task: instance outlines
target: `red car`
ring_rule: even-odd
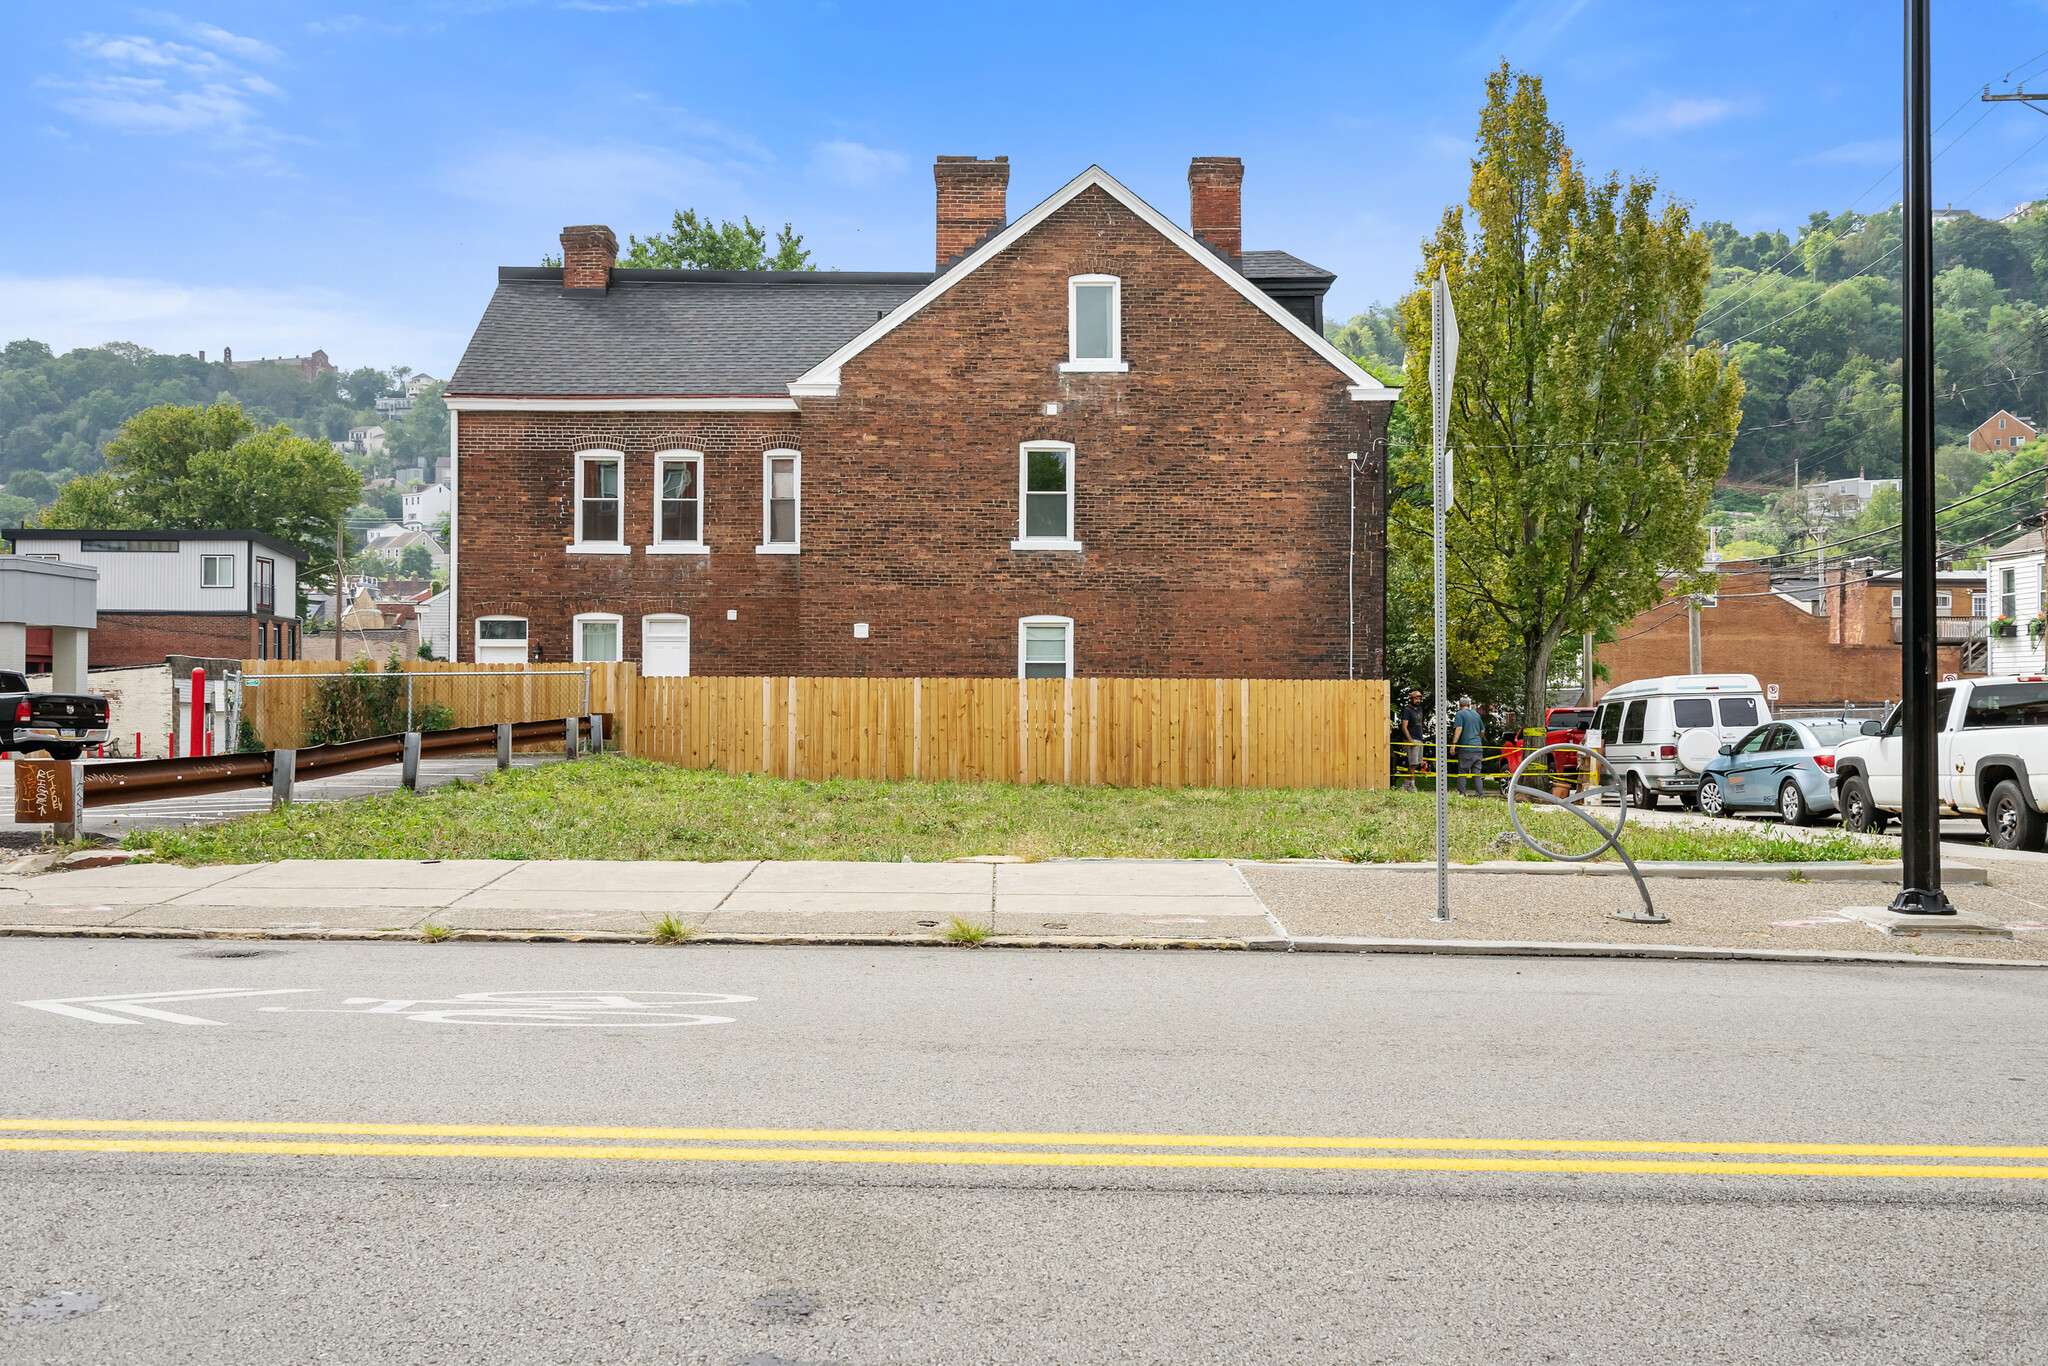
[[[1584,744],[1587,728],[1593,718],[1593,709],[1589,707],[1557,707],[1547,710],[1545,718],[1546,734],[1544,744]],[[1577,772],[1580,758],[1577,754],[1567,752],[1554,755],[1549,760],[1558,771]]]

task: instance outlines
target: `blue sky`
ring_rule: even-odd
[[[1791,231],[1815,208],[1878,207],[1895,197],[1899,117],[1898,5],[1559,0],[1413,5],[996,4],[872,5],[733,0],[327,5],[219,3],[159,9],[84,2],[12,7],[1,64],[8,212],[0,217],[0,334],[70,346],[129,339],[159,350],[284,354],[324,347],[341,365],[401,363],[446,377],[503,264],[535,264],[565,223],[599,222],[644,235],[681,207],[799,229],[820,265],[854,269],[930,269],[934,154],[1009,155],[1013,217],[1094,161],[1183,224],[1190,155],[1243,156],[1247,247],[1285,249],[1337,272],[1332,317],[1393,298],[1411,283],[1419,242],[1463,190],[1484,72],[1502,58],[1545,75],[1554,117],[1591,168],[1650,172],[1702,217]],[[2048,120],[2024,106],[1967,104],[1936,141],[1968,132],[1937,164],[1935,200],[1998,213],[2048,190]],[[2048,0],[1941,0],[1936,5],[1936,119],[2047,58]]]

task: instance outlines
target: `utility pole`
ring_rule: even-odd
[[[341,621],[344,610],[343,606],[345,547],[345,521],[337,519],[335,592],[334,596],[335,610],[332,625],[335,638],[335,661],[340,662],[343,658],[343,647]]]
[[[1902,914],[1954,915],[1956,909],[1942,891],[1937,803],[1937,729],[1945,718],[1934,716],[1936,668],[1935,575],[1934,381],[1931,163],[1929,113],[1930,55],[1929,0],[1905,0],[1905,79],[1903,231],[1903,455],[1902,696],[1904,745],[1902,807],[1903,885],[1889,909]]]
[[[1582,665],[1584,705],[1592,706],[1594,698],[1595,674],[1595,632],[1587,631],[1582,636]]]
[[[1434,921],[1449,922],[1447,869],[1448,857],[1449,710],[1447,668],[1447,622],[1445,525],[1453,494],[1452,457],[1447,445],[1449,409],[1454,385],[1458,330],[1446,272],[1441,267],[1432,291],[1433,309],[1429,371],[1432,410],[1433,546],[1435,677],[1434,722],[1437,776],[1435,796],[1436,825],[1437,901]]]
[[[1701,617],[1701,603],[1698,595],[1694,595],[1689,600],[1688,609],[1689,672],[1693,675],[1702,674]]]

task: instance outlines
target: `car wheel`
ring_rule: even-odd
[[[1636,773],[1630,773],[1628,781],[1628,792],[1630,804],[1640,810],[1653,810],[1657,808],[1659,801],[1658,795],[1644,784]]]
[[[1992,844],[2001,849],[2040,850],[2048,829],[2048,822],[2034,809],[2017,783],[2009,779],[1999,783],[1994,789],[1985,812],[1987,833]]]
[[[1880,833],[1884,829],[1887,819],[1884,813],[1875,808],[1867,783],[1859,774],[1846,779],[1841,783],[1838,798],[1843,828],[1853,833]]]
[[[1788,779],[1781,784],[1778,795],[1777,808],[1786,825],[1803,826],[1810,824],[1812,820],[1811,810],[1796,780]]]
[[[45,747],[51,759],[62,761],[75,760],[81,757],[83,750],[83,746],[71,745],[53,745]]]
[[[1724,817],[1729,814],[1725,795],[1717,778],[1710,775],[1702,779],[1697,794],[1697,806],[1700,812],[1711,817]]]

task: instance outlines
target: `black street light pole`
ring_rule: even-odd
[[[1935,581],[1934,384],[1929,98],[1929,0],[1905,0],[1906,35],[1903,218],[1903,625],[1902,674],[1903,738],[1903,887],[1889,909],[1900,913],[1954,915],[1955,909],[1942,890],[1939,841],[1937,731],[1947,718],[1934,716],[1936,667]]]

